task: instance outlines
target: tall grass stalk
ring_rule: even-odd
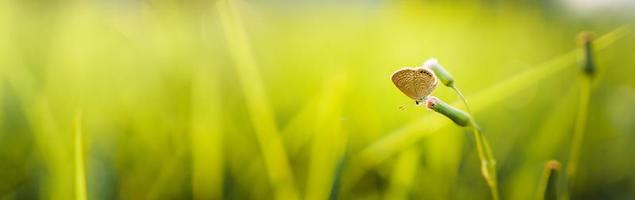
[[[456,112],[456,114],[448,115],[452,112],[441,112],[452,119],[456,123],[461,126],[469,125],[471,128],[474,136],[478,154],[481,161],[481,168],[482,174],[486,182],[490,189],[492,197],[495,200],[499,199],[496,171],[496,163],[489,143],[482,133],[480,132],[479,127],[474,119],[474,115],[470,112],[469,106],[465,97],[455,84],[455,80],[449,71],[448,71],[441,65],[440,65],[436,59],[432,58],[424,63],[424,67],[431,69],[443,84],[453,90],[462,101],[468,112],[465,116],[469,119],[469,123],[459,123],[461,118],[451,117],[454,116],[459,116],[460,112]],[[438,101],[436,98],[431,101],[427,101],[429,107],[436,108],[435,111],[439,112],[442,107],[434,106]],[[448,105],[448,108],[442,110],[451,110]]]
[[[453,121],[458,126],[471,128],[473,134],[474,134],[477,151],[481,164],[481,172],[491,192],[492,199],[498,200],[499,198],[496,167],[496,163],[489,143],[481,133],[478,126],[473,117],[459,109],[451,106],[436,97],[430,96],[426,98],[426,107],[436,112],[445,116]]]
[[[337,165],[334,173],[334,177],[332,181],[329,197],[328,199],[330,200],[334,200],[338,199],[342,181],[341,183],[343,173],[345,168],[346,168],[347,160],[349,150],[349,146],[348,139],[346,145],[344,152],[340,157],[337,163]]]
[[[449,87],[452,88],[462,101],[467,111],[470,116],[471,123],[471,128],[474,136],[477,149],[481,162],[481,166],[482,174],[488,186],[489,186],[492,197],[494,200],[498,200],[499,196],[497,176],[496,161],[493,154],[487,138],[481,133],[472,113],[471,112],[467,100],[459,89],[454,84]]]
[[[492,199],[497,200],[499,199],[499,195],[498,186],[496,166],[496,161],[494,157],[489,143],[485,137],[481,133],[478,127],[472,118],[472,122],[471,127],[475,140],[480,161],[481,161],[481,168],[482,174],[490,190],[492,197]]]
[[[221,23],[232,59],[241,84],[243,93],[246,98],[247,106],[256,135],[265,163],[270,181],[275,190],[275,195],[277,199],[298,199],[299,197],[294,181],[292,171],[277,128],[273,112],[269,105],[265,91],[262,82],[258,73],[258,67],[253,55],[241,18],[233,1],[221,0],[217,2],[217,8]]]
[[[575,175],[576,174],[580,156],[580,153],[587,124],[587,119],[591,90],[591,81],[597,70],[594,61],[592,45],[593,43],[592,34],[583,31],[579,36],[582,51],[581,68],[583,73],[581,78],[580,85],[581,89],[580,94],[580,101],[578,105],[578,109],[571,146],[569,158],[567,165],[568,185],[569,189],[567,193],[566,197],[570,197],[569,195],[573,187]]]
[[[578,105],[578,110],[576,118],[573,136],[570,148],[569,160],[567,164],[567,174],[570,182],[575,175],[577,171],[577,167],[579,160],[581,148],[583,141],[584,133],[586,128],[587,122],[587,116],[590,97],[591,89],[591,79],[585,76],[581,82],[580,101]]]
[[[558,199],[558,176],[561,166],[559,162],[555,160],[549,160],[545,165],[543,173],[537,189],[536,196],[535,200],[554,200]]]
[[[341,113],[341,103],[346,83],[346,74],[337,72],[325,84],[323,89],[318,107],[318,111],[314,119],[313,136],[310,155],[309,167],[306,186],[306,191],[304,199],[311,200],[317,200],[328,199],[332,191],[334,182],[337,178],[338,165],[342,156],[345,151],[347,140],[347,136],[342,130],[342,123],[340,119]]]
[[[195,199],[223,199],[224,155],[223,134],[222,129],[218,82],[214,81],[219,79],[213,75],[213,69],[208,66],[197,66],[192,76],[191,122],[192,185],[192,194]]]
[[[80,110],[76,115],[74,121],[74,153],[75,180],[74,184],[75,194],[75,200],[86,200],[87,198],[86,184],[85,165],[83,142],[81,122],[82,122],[82,114]]]

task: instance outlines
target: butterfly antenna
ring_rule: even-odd
[[[403,111],[408,107],[405,105],[401,105],[400,107],[399,105],[399,110]]]

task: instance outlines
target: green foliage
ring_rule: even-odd
[[[132,199],[387,199],[490,199],[490,193],[479,172],[480,166],[472,137],[450,121],[421,107],[397,108],[404,104],[415,104],[392,86],[389,75],[398,68],[417,65],[431,56],[439,58],[470,101],[471,111],[488,137],[496,157],[501,199],[533,199],[545,161],[552,159],[566,161],[575,120],[579,69],[574,65],[582,50],[576,48],[574,37],[581,29],[597,33],[593,44],[595,69],[589,110],[586,131],[579,153],[576,186],[571,198],[628,199],[635,196],[632,184],[635,159],[625,156],[635,148],[634,121],[635,84],[632,49],[635,43],[629,26],[615,29],[629,22],[616,15],[581,18],[561,12],[551,12],[542,5],[521,5],[453,3],[348,2],[343,4],[310,2],[142,1],[82,1],[62,2],[6,0],[0,3],[0,199]],[[432,94],[463,110],[453,90],[437,90]]]

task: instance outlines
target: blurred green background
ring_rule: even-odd
[[[489,191],[480,174],[479,163],[471,133],[433,112],[416,106],[389,81],[391,73],[404,66],[419,66],[426,58],[435,57],[455,76],[457,85],[467,97],[484,134],[489,138],[497,162],[501,199],[534,199],[545,163],[554,158],[566,166],[579,102],[580,80],[576,34],[587,29],[598,38],[595,53],[598,72],[593,81],[588,118],[575,181],[569,182],[571,199],[635,199],[635,135],[635,36],[632,32],[635,5],[628,1],[454,1],[447,3],[440,1],[195,1],[159,0],[2,0],[0,6],[0,199],[441,199],[490,199]],[[463,108],[452,91],[440,85],[433,95]]]

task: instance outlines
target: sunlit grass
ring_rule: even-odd
[[[347,140],[347,133],[343,132],[341,127],[342,121],[341,117],[340,110],[343,90],[345,90],[346,76],[343,72],[334,75],[325,83],[318,107],[318,112],[314,119],[313,137],[311,146],[305,196],[304,199],[328,199],[331,195],[333,182],[336,181],[336,174],[337,166],[345,151]]]
[[[509,184],[510,191],[507,191],[505,196],[514,199],[529,199],[529,197],[535,195],[535,191],[527,190],[527,185],[539,185],[540,172],[536,170],[544,165],[547,160],[557,158],[556,150],[565,145],[569,134],[567,134],[574,121],[575,112],[576,105],[569,103],[575,100],[577,90],[573,85],[563,90],[558,100],[550,106],[551,113],[543,118],[540,126],[535,128],[532,136],[532,140],[526,143],[525,152],[517,156],[524,158],[515,170],[509,176],[511,180]],[[567,121],[561,119],[572,119]],[[534,198],[539,198],[539,195]]]
[[[191,121],[192,169],[192,191],[194,199],[221,199],[223,196],[224,167],[224,150],[222,116],[220,109],[219,84],[215,81],[217,78],[213,72],[214,68],[207,66],[200,66],[195,68],[192,79],[192,108],[191,113],[192,117]]]
[[[387,198],[392,199],[407,199],[410,194],[412,189],[417,187],[413,187],[413,183],[417,173],[419,169],[418,165],[420,161],[420,152],[416,147],[412,147],[400,153],[397,159],[396,158],[395,166],[391,174],[390,185],[387,191]]]
[[[270,107],[258,73],[258,68],[256,62],[253,57],[241,19],[240,14],[237,9],[234,2],[218,1],[217,6],[227,41],[229,49],[233,58],[235,68],[241,83],[243,93],[247,98],[247,106],[251,116],[251,120],[254,125],[257,138],[264,157],[269,177],[276,190],[276,199],[299,199],[292,172],[288,162],[288,158],[281,141],[273,112]]]
[[[575,117],[577,86],[571,77],[578,50],[563,53],[574,47],[570,35],[583,28],[606,34],[596,40],[599,63],[623,63],[618,67],[606,68],[598,78],[590,95],[593,101],[616,101],[628,109],[631,88],[630,47],[634,43],[630,27],[608,30],[623,22],[595,19],[583,23],[574,17],[542,12],[541,7],[500,7],[480,4],[411,2],[362,2],[336,3],[245,1],[192,2],[154,0],[146,1],[85,1],[60,4],[54,2],[7,0],[0,3],[0,61],[0,199],[389,199],[489,199],[489,189],[478,172],[478,156],[468,130],[452,126],[450,121],[414,105],[399,111],[399,105],[412,103],[396,92],[387,76],[399,67],[419,64],[427,57],[438,56],[460,80],[459,84],[500,162],[497,166],[501,199],[529,199],[534,197],[544,163],[550,158],[565,161]],[[630,150],[632,136],[622,133],[632,126],[626,119],[615,125],[613,110],[600,111],[590,106],[588,130],[606,130],[610,134],[586,134],[584,144],[594,148],[583,148],[576,195],[615,193],[617,197],[629,197],[628,182],[632,159],[617,156]],[[434,93],[463,109],[452,89]],[[609,163],[613,170],[599,176],[594,164],[587,160]]]
[[[75,117],[74,122],[74,132],[73,136],[74,143],[73,141],[74,147],[74,168],[75,183],[74,181],[75,198],[73,199],[80,200],[86,200],[87,196],[85,168],[84,149],[82,133],[82,129],[81,125],[82,121],[81,111],[78,111]]]
[[[410,123],[390,133],[386,137],[375,142],[360,152],[354,159],[347,183],[351,185],[358,181],[364,174],[367,170],[380,163],[389,157],[413,144],[422,138],[434,133],[444,126],[449,125],[450,121],[430,115],[426,115],[418,120]],[[555,74],[568,67],[573,67],[580,49],[576,49],[547,61],[533,68],[501,81],[497,82],[497,84],[472,95],[473,103],[472,111],[476,113],[480,112],[498,103],[507,97],[538,82],[543,79]],[[602,50],[619,39],[628,35],[630,31],[627,27],[620,27],[600,37],[595,41],[597,50]]]
[[[590,33],[584,32],[579,35],[582,51],[583,49],[580,67],[582,72],[582,76],[580,82],[580,93],[578,105],[578,109],[576,117],[574,130],[571,142],[567,166],[567,176],[570,190],[575,188],[575,180],[580,157],[585,132],[588,125],[587,121],[591,95],[591,85],[593,78],[596,74],[597,69],[593,55],[593,50],[591,45],[593,39]],[[564,193],[569,196],[570,192]]]
[[[554,74],[567,67],[572,67],[576,60],[576,56],[579,50],[578,49],[557,57],[524,72],[504,80],[500,81],[495,85],[485,89],[473,95],[473,112],[477,113],[492,105],[504,100],[507,96],[514,94],[514,93],[531,86],[542,79]],[[449,121],[437,120],[426,115],[425,117],[414,122],[409,123],[403,127],[391,133],[385,138],[376,142],[364,150],[359,157],[363,159],[371,159],[363,162],[372,165],[375,163],[380,162],[393,153],[407,147],[407,143],[411,143],[433,132],[444,125],[449,125]],[[620,28],[597,39],[597,49],[600,50],[606,47],[620,38],[625,36],[629,33],[624,28]]]
[[[561,172],[561,164],[555,160],[551,160],[545,164],[544,170],[540,180],[536,194],[536,200],[554,200],[559,199],[559,195],[558,191],[559,183],[558,184],[559,176],[558,176]]]
[[[581,80],[580,89],[580,93],[577,114],[575,120],[575,124],[574,131],[573,135],[571,139],[571,143],[569,155],[569,159],[567,163],[566,171],[570,187],[571,188],[575,188],[573,186],[577,169],[579,162],[583,139],[587,124],[587,116],[591,92],[591,80],[589,77],[585,77]]]

